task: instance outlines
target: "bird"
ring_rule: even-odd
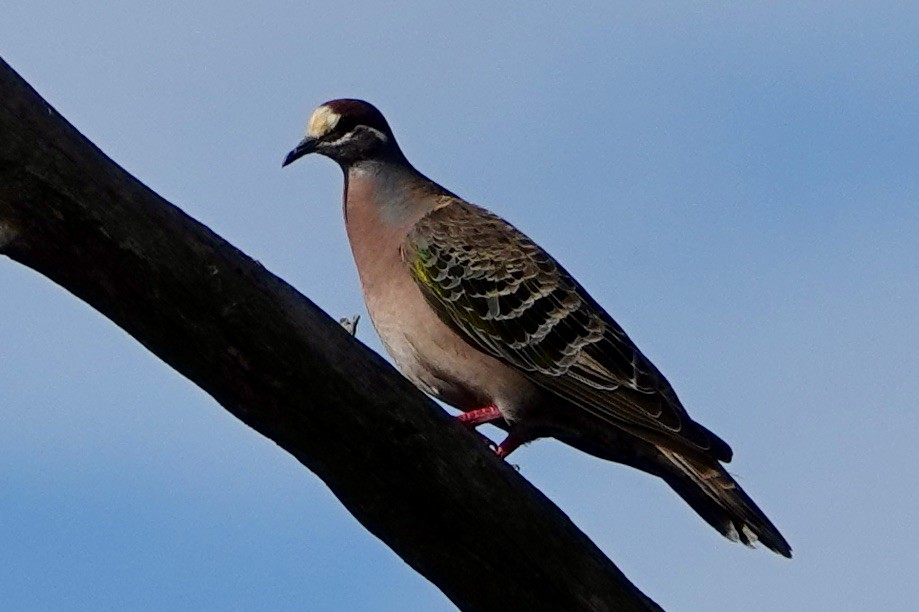
[[[751,546],[758,542],[782,556],[791,557],[791,547],[779,531],[722,465],[732,459],[732,447],[689,416],[672,386],[619,325],[562,265],[521,231],[497,215],[458,196],[423,175],[406,159],[384,115],[373,104],[357,99],[337,99],[322,104],[310,114],[305,136],[284,158],[282,168],[308,154],[317,153],[338,163],[344,174],[343,209],[346,229],[368,312],[376,332],[398,369],[423,392],[461,411],[456,419],[471,429],[488,422],[504,428],[508,435],[494,450],[501,458],[535,439],[551,437],[593,456],[636,468],[664,480],[704,520],[729,539]]]

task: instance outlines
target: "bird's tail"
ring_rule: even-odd
[[[791,548],[779,531],[740,486],[715,459],[707,460],[694,456],[690,457],[668,449],[657,447],[668,463],[661,476],[699,515],[727,538],[752,546],[758,541],[775,552],[786,557],[791,557]]]

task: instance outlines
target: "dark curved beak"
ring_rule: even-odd
[[[282,163],[282,168],[290,164],[300,158],[315,151],[317,143],[316,139],[309,137],[305,137],[294,149],[289,152]]]

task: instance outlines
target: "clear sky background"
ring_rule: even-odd
[[[282,276],[336,317],[364,311],[341,220],[341,174],[331,161],[312,157],[282,171],[279,162],[301,136],[310,110],[330,97],[364,97],[381,107],[415,166],[452,190],[505,216],[549,249],[610,311],[673,383],[693,416],[733,444],[732,470],[793,544],[793,561],[724,541],[659,480],[579,454],[553,441],[536,442],[513,455],[523,475],[546,493],[651,597],[672,610],[827,610],[910,609],[919,602],[917,356],[919,341],[919,9],[915,3],[836,2],[546,3],[512,10],[494,2],[73,3],[32,1],[3,6],[0,54],[83,133],[142,181]],[[280,449],[239,422],[102,316],[36,273],[0,258],[0,607],[7,609],[179,609],[450,610],[450,602],[358,524],[317,479]],[[380,351],[373,329],[363,325],[359,338]]]

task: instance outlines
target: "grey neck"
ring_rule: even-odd
[[[360,161],[343,168],[346,179],[346,191],[345,214],[347,219],[354,206],[362,206],[369,205],[374,207],[380,220],[388,224],[397,225],[412,223],[434,208],[436,196],[448,193],[421,174],[403,158],[381,158]],[[364,202],[352,202],[351,186],[357,192],[373,194]]]

